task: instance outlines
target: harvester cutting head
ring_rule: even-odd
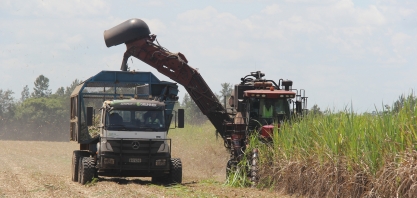
[[[148,37],[150,34],[150,30],[148,26],[143,20],[135,18],[126,21],[108,30],[104,30],[104,36],[105,42],[107,47],[115,46],[124,43],[138,39]]]

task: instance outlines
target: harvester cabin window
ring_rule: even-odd
[[[289,105],[287,100],[285,99],[261,99],[260,104],[261,108],[260,109],[261,117],[264,118],[271,118],[279,116],[285,116],[289,115]]]
[[[256,98],[250,98],[251,102],[250,102],[248,107],[246,107],[250,110],[249,115],[252,118],[258,119],[260,104],[260,99]]]

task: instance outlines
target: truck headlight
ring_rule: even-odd
[[[169,152],[169,145],[164,142],[164,143],[161,144],[157,152],[158,153],[164,153]]]
[[[166,164],[166,159],[158,159],[155,161],[155,165],[158,166],[165,166]]]
[[[106,164],[114,164],[114,159],[112,158],[104,158],[103,163]]]

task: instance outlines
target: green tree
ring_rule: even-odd
[[[55,93],[55,95],[62,97],[65,96],[65,91],[64,87],[60,87],[60,89],[59,87]]]
[[[200,124],[204,123],[207,119],[207,118],[201,111],[196,104],[188,94],[185,94],[184,98],[183,99],[182,105],[181,105],[185,112],[185,119],[187,123],[194,124]]]
[[[71,84],[70,86],[66,87],[65,92],[65,96],[69,97],[74,89],[75,89],[75,87],[79,85],[82,81],[77,79],[75,79]]]
[[[0,89],[0,90],[0,119],[3,118],[9,118],[13,117],[15,104],[13,94],[15,93],[11,90],[2,91],[4,90]]]
[[[65,131],[68,131],[69,107],[68,100],[62,97],[59,97],[55,95],[51,95],[50,97],[32,97],[27,99],[23,102],[16,108],[15,119],[20,123],[22,123],[17,131],[25,131],[28,133],[21,134],[23,139],[27,139],[54,140],[63,140],[67,137]]]
[[[387,104],[386,103],[383,107],[383,113],[386,114],[390,114],[391,112],[391,107]]]
[[[27,84],[23,89],[21,93],[21,97],[20,101],[23,102],[30,97],[29,88]]]
[[[42,75],[41,75],[37,77],[34,83],[34,86],[32,94],[33,97],[48,97],[50,94],[51,96],[51,91],[49,88],[49,79],[46,77]]]
[[[223,103],[221,102],[222,100],[222,96],[220,94],[216,93],[214,93],[214,94],[220,103]]]
[[[403,94],[396,100],[392,106],[392,112],[395,113],[399,113],[400,110],[406,105],[407,105],[411,108],[415,107],[417,103],[417,98],[415,97],[413,93],[412,93],[407,96],[407,97]]]
[[[27,120],[28,122],[51,123],[56,123],[55,120],[67,120],[68,113],[65,107],[69,104],[64,104],[65,101],[58,97],[54,97],[46,98],[42,98],[30,98],[26,100],[17,108],[16,118],[23,120]]]
[[[223,83],[221,84],[222,90],[220,92],[222,98],[221,102],[223,105],[226,104],[226,108],[225,106],[226,109],[228,105],[227,101],[230,96],[231,96],[233,89],[233,88],[232,84],[228,83]]]
[[[323,113],[320,109],[320,107],[316,104],[315,103],[311,109],[310,109],[309,113],[317,115],[322,115]]]

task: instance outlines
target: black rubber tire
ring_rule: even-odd
[[[73,150],[72,163],[71,169],[72,177],[72,181],[77,182],[78,182],[79,170],[79,162],[81,157],[85,157],[89,155],[89,153],[85,151],[75,150],[74,152]]]
[[[236,170],[237,164],[236,162],[231,159],[229,159],[227,163],[226,170],[226,179],[228,178],[230,174]]]
[[[169,176],[156,176],[152,177],[151,181],[152,183],[156,183],[160,184],[161,183],[163,184],[168,182],[171,180],[167,177]]]
[[[78,166],[78,182],[81,183],[82,171],[83,173],[82,158],[84,157],[80,157],[79,159]]]
[[[90,157],[82,157],[80,160],[79,180],[79,183],[83,184],[83,185],[87,183],[87,182],[91,182],[94,177],[96,174],[96,170],[95,165],[94,158]]]
[[[176,183],[181,184],[182,182],[182,164],[180,159],[178,158],[172,158],[170,161],[171,165],[171,168],[169,177],[171,181],[171,183]]]

